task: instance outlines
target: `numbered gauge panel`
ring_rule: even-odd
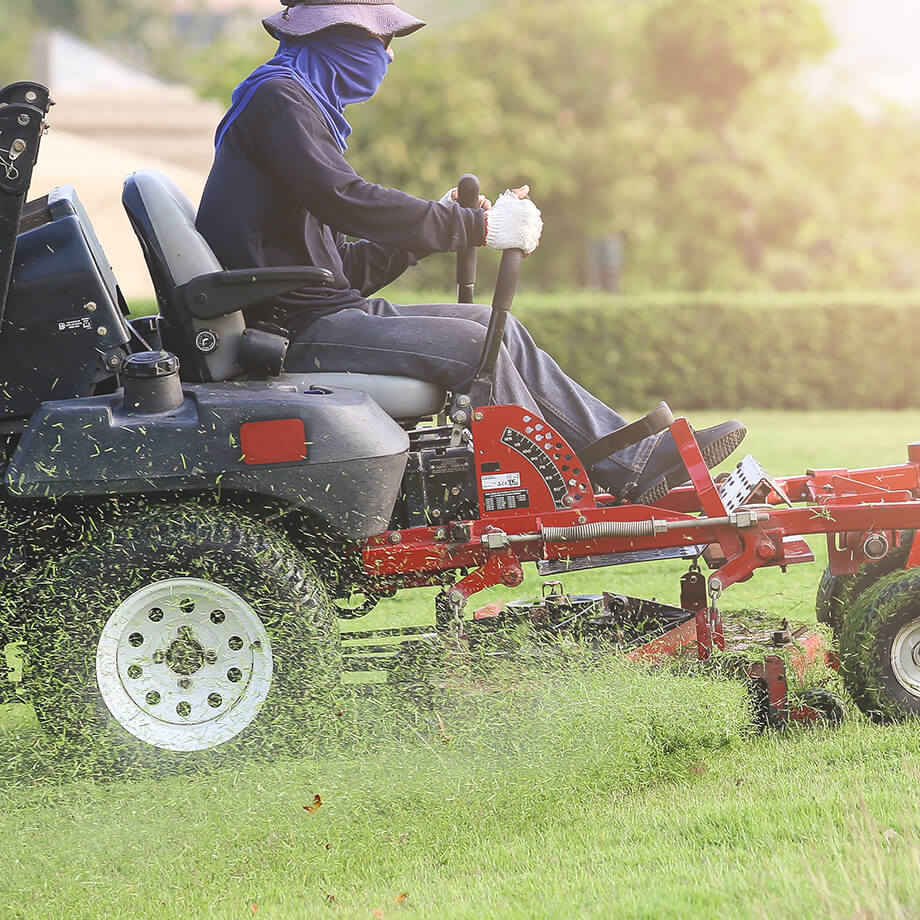
[[[543,419],[517,406],[495,406],[478,409],[474,416],[473,439],[480,498],[480,513],[482,517],[503,516],[515,511],[542,512],[593,506],[593,494],[588,476],[575,452],[555,430]]]

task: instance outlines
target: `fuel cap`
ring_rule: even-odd
[[[125,376],[136,379],[141,378],[145,379],[171,376],[179,372],[179,359],[174,355],[166,350],[140,352],[130,355],[124,362],[122,372]]]

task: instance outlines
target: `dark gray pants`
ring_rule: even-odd
[[[350,308],[314,320],[291,344],[285,366],[291,372],[327,371],[403,375],[435,382],[447,389],[460,392],[470,381],[478,365],[491,310],[487,306],[454,304],[396,305],[380,298],[368,301],[367,310]],[[493,398],[496,404],[515,404],[538,414],[559,431],[576,451],[628,423],[625,419],[568,377],[548,354],[540,349],[522,324],[511,315],[508,322],[497,367]],[[657,440],[655,435],[595,465],[592,478],[617,494],[641,473]]]

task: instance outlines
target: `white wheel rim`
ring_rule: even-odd
[[[135,737],[156,747],[174,751],[192,751],[213,748],[238,734],[253,721],[269,693],[273,663],[268,633],[253,608],[234,592],[214,582],[191,578],[175,578],[149,584],[122,601],[103,627],[96,654],[96,676],[104,703],[117,722]]]
[[[914,695],[920,696],[920,618],[901,628],[895,637],[891,651],[891,661],[894,674],[901,686]]]

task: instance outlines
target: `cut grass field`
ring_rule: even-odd
[[[625,917],[920,918],[920,816],[914,800],[920,773],[920,724],[879,728],[854,715],[842,728],[750,736],[740,684],[637,670],[609,660],[589,669],[575,667],[509,684],[504,693],[461,697],[433,712],[382,702],[342,748],[303,759],[252,763],[199,775],[97,782],[37,757],[43,744],[27,707],[0,707],[0,840],[0,918],[324,917],[513,918]],[[861,466],[902,461],[907,442],[920,435],[920,413],[748,413],[746,448],[777,475],[815,466]],[[767,571],[726,593],[723,605],[810,621],[822,561],[781,574]],[[571,591],[615,590],[674,601],[682,564],[578,572],[565,580]],[[360,625],[431,621],[430,594],[411,592],[384,605]],[[516,597],[539,592],[539,580],[531,573]],[[693,423],[703,427],[720,415],[694,413]],[[305,809],[319,793],[324,804],[312,813]]]

